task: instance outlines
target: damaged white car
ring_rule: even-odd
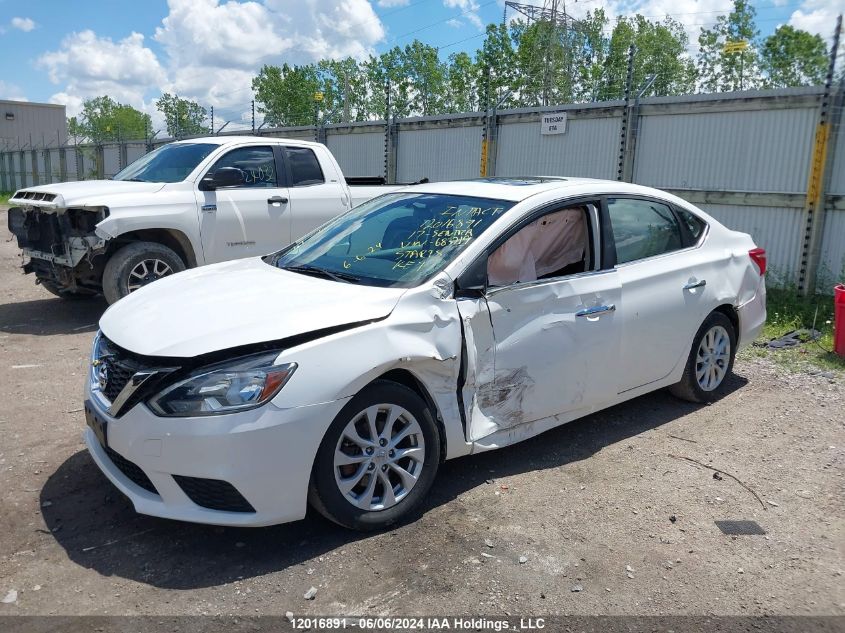
[[[708,401],[723,393],[737,349],[755,339],[765,320],[765,254],[748,235],[732,231],[678,197],[636,185],[591,180],[527,178],[429,184],[381,196],[333,220],[275,255],[219,264],[176,274],[128,296],[105,312],[95,341],[87,389],[85,442],[98,466],[143,514],[204,523],[255,526],[302,519],[309,503],[332,521],[354,529],[379,529],[419,509],[443,460],[510,445],[587,414],[666,386],[689,401]]]

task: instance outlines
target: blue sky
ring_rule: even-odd
[[[483,24],[502,20],[503,0],[257,0],[253,1],[189,0],[0,0],[0,59],[4,60],[0,83],[0,97],[65,103],[72,115],[84,99],[103,93],[155,114],[152,102],[163,90],[194,98],[204,105],[214,105],[221,117],[238,118],[248,109],[251,96],[249,81],[262,64],[302,63],[326,56],[363,56],[417,39],[441,48],[443,56],[462,49],[473,53],[482,41]],[[577,16],[601,6],[612,16],[639,13],[657,19],[669,13],[685,24],[693,42],[701,25],[708,25],[730,6],[730,0],[585,0],[567,3],[567,11]],[[784,22],[830,37],[839,0],[762,0],[756,3],[758,26],[764,36]]]

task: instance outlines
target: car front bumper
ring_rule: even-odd
[[[306,515],[309,478],[314,459],[326,429],[349,399],[289,409],[279,408],[271,402],[257,409],[229,415],[188,418],[167,418],[155,416],[144,404],[139,404],[119,418],[112,417],[88,389],[85,416],[94,416],[105,422],[107,446],[103,445],[91,426],[84,430],[84,440],[94,461],[112,483],[129,498],[137,512],[158,517],[199,523],[234,526],[263,526],[298,520]]]

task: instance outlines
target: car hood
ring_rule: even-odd
[[[157,192],[164,187],[164,183],[154,183],[108,180],[90,180],[50,184],[28,187],[17,191],[14,198],[10,199],[10,204],[22,204],[45,207],[66,208],[74,206],[99,206],[106,199],[105,205],[109,197],[122,194],[140,194]],[[48,201],[39,200],[25,195],[29,193],[44,194],[53,194],[55,198]]]
[[[234,347],[277,340],[329,328],[382,318],[390,314],[405,290],[401,288],[380,288],[326,280],[279,269],[258,258],[249,258],[193,269],[157,281],[123,298],[108,309],[100,320],[100,328],[105,336],[122,348],[141,355],[185,358]]]

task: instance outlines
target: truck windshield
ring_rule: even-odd
[[[346,282],[387,287],[414,287],[441,270],[497,219],[516,203],[512,201],[430,193],[396,193],[382,196],[361,205],[329,222],[268,260],[280,268]]]
[[[135,161],[114,176],[114,180],[144,182],[171,183],[183,181],[197,166],[204,159],[220,145],[205,143],[175,143],[162,146]]]

